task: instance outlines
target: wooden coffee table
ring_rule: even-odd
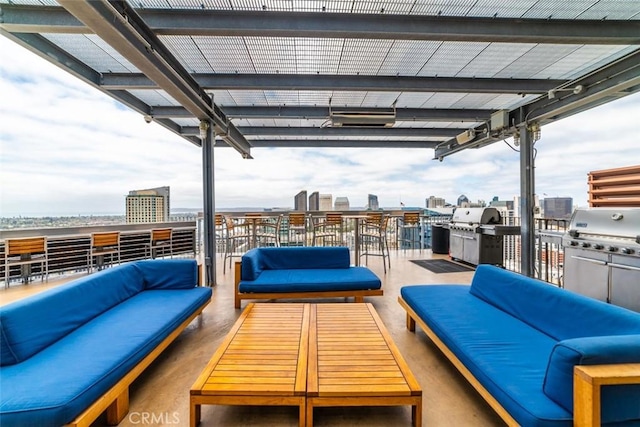
[[[421,427],[422,413],[422,390],[398,350],[381,320],[371,304],[353,304],[337,303],[313,305],[311,311],[307,389],[307,426],[313,426],[313,408],[319,406],[383,406],[412,405],[412,425]]]
[[[422,409],[422,391],[371,304],[357,303],[300,304],[290,303],[253,303],[248,305],[191,389],[190,404],[190,423],[194,427],[200,422],[202,404],[233,405],[278,405],[299,407],[299,426],[313,426],[313,408],[319,406],[384,406],[411,405],[413,426],[421,427]]]
[[[299,427],[305,426],[306,381],[308,352],[308,338],[310,311],[310,304],[263,303],[248,305],[193,386],[190,393],[190,424],[194,427],[200,422],[201,404],[234,405],[274,405],[299,407]]]

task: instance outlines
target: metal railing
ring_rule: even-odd
[[[195,220],[187,222],[176,222],[145,224],[129,224],[81,227],[39,228],[0,230],[0,280],[4,281],[5,275],[5,239],[47,236],[48,268],[49,275],[59,275],[78,272],[87,271],[88,267],[88,257],[91,241],[91,233],[99,232],[120,231],[120,263],[124,262],[151,258],[150,242],[152,229],[161,228],[169,228],[173,229],[171,251],[167,250],[162,253],[163,256],[175,256],[196,255],[197,247]],[[27,271],[19,266],[11,267],[9,281],[22,280],[41,275],[43,271],[39,265],[35,264]]]
[[[569,219],[555,219],[535,218],[534,277],[561,287],[563,286],[563,272],[564,250],[562,246],[562,236],[567,230],[569,223]],[[504,236],[504,267],[509,270],[517,272],[521,272],[521,237],[517,235]],[[520,217],[503,218],[504,225],[520,225]]]
[[[4,260],[4,240],[11,238],[47,236],[49,275],[86,271],[88,266],[87,257],[90,244],[90,236],[92,232],[121,231],[121,262],[150,258],[149,247],[151,229],[159,228],[173,228],[173,256],[198,255],[202,249],[202,220],[192,221],[148,224],[129,224],[102,226],[46,228],[0,230],[0,259]],[[536,219],[535,224],[536,239],[535,252],[535,277],[562,287],[564,253],[561,242],[562,236],[567,230],[569,220]],[[402,242],[414,238],[400,235],[406,231],[399,227],[404,211],[382,211],[392,217],[387,230],[387,238],[390,248],[396,250],[409,249],[403,247]],[[504,267],[509,270],[520,272],[521,256],[519,235],[504,236]],[[431,248],[431,232],[433,224],[449,223],[450,216],[422,216],[420,226],[415,230],[407,230],[413,233],[419,233],[418,239],[423,249]],[[356,220],[348,216],[366,215],[367,211],[344,211],[343,245],[355,250],[355,234]],[[265,217],[283,215],[280,231],[280,245],[285,246],[289,245],[289,232],[286,212],[259,212]],[[217,253],[223,253],[225,249],[224,230],[216,230],[217,240]],[[18,266],[11,269],[10,280],[19,280],[25,274]],[[520,225],[520,218],[504,216],[503,221],[504,225]],[[41,273],[39,265],[32,265],[29,274],[35,276]],[[225,212],[224,215],[243,217],[251,212]],[[311,212],[309,218],[320,218],[324,216],[324,212]],[[0,280],[4,279],[4,262],[0,262]],[[307,234],[307,243],[311,245],[312,230],[309,226]]]

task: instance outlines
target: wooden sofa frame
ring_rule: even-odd
[[[379,296],[383,295],[383,289],[359,290],[335,291],[294,292],[264,293],[243,293],[239,291],[239,284],[241,280],[241,261],[235,262],[234,281],[234,302],[237,309],[241,308],[241,300],[246,299],[271,299],[302,298],[321,298],[342,297],[346,298],[353,297],[355,303],[363,303],[365,296]]]
[[[600,393],[602,385],[640,384],[640,364],[613,364],[609,365],[590,365],[574,366],[574,406],[573,411],[574,417],[573,426],[578,427],[600,427],[601,423],[600,410]],[[415,332],[416,323],[420,326],[428,337],[442,352],[508,426],[516,427],[520,425],[477,379],[455,355],[402,298],[398,297],[399,304],[406,310],[406,326],[409,331]]]
[[[129,411],[129,387],[137,378],[180,334],[203,310],[210,303],[210,299],[203,304],[183,322],[142,360],[126,374],[110,389],[71,422],[65,425],[65,427],[90,427],[95,420],[106,410],[106,421],[108,425],[118,425],[126,416]],[[201,266],[198,264],[198,286],[202,285],[202,273]]]

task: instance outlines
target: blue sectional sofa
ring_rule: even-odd
[[[258,248],[248,251],[236,265],[235,274],[235,307],[240,308],[242,299],[312,298],[325,297],[354,297],[355,301],[362,303],[364,296],[382,295],[381,281],[372,271],[365,267],[350,266],[350,258],[349,249],[345,247],[280,247],[276,248]]]
[[[549,427],[580,425],[599,425],[598,412],[601,408],[602,425],[640,425],[640,385],[616,385],[602,388],[601,401],[598,401],[599,383],[637,384],[640,380],[640,314],[585,297],[530,278],[489,265],[481,265],[476,270],[471,285],[418,285],[402,287],[399,302],[407,312],[407,327],[414,331],[416,321],[431,339],[509,425]],[[574,379],[578,385],[574,407]]]
[[[128,386],[138,375],[203,309],[210,301],[212,289],[198,286],[198,266],[194,260],[154,260],[129,263],[90,275],[0,308],[0,345],[1,349],[0,372],[0,426],[5,427],[88,425],[106,410],[109,424],[118,424],[128,413]]]

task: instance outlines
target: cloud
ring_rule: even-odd
[[[0,61],[0,112],[2,131],[0,143],[0,215],[54,215],[88,213],[124,213],[125,196],[130,190],[170,185],[173,207],[198,207],[202,205],[202,155],[199,148],[154,123],[146,124],[142,117],[79,80],[0,36],[0,50],[9,61]],[[468,150],[439,162],[433,159],[433,149],[368,149],[346,148],[315,149],[253,148],[254,160],[244,160],[234,149],[215,148],[216,205],[225,208],[243,206],[292,207],[294,195],[302,189],[348,197],[352,207],[366,206],[368,193],[378,195],[381,206],[425,206],[425,199],[434,194],[454,203],[460,194],[465,194],[472,200],[493,198],[511,199],[520,192],[520,155],[501,142],[476,150]],[[587,172],[640,163],[640,132],[637,125],[640,109],[640,94],[636,94],[544,127],[541,140],[536,143],[536,192],[541,195],[574,197],[574,204],[586,205]]]

